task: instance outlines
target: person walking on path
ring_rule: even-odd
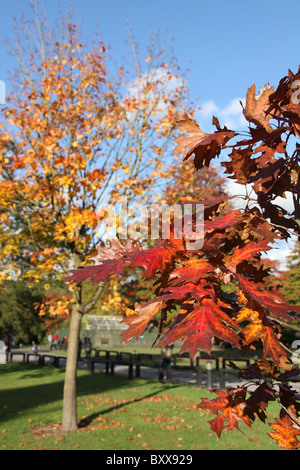
[[[86,337],[85,338],[84,342],[85,344],[85,349],[86,355],[86,359],[90,359],[91,358],[91,354],[92,346],[91,339]]]
[[[174,346],[175,345],[172,345],[164,347],[161,350],[161,356],[162,360],[161,365],[159,371],[159,379],[160,383],[165,381],[170,382],[171,379],[170,374],[170,367],[172,354]]]
[[[48,345],[51,352],[52,345],[53,337],[51,333],[49,333],[47,340],[48,338]]]
[[[53,338],[54,349],[57,350],[58,346],[58,344],[59,338],[57,334],[55,334]]]

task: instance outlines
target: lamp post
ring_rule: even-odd
[[[209,390],[212,389],[212,368],[213,364],[212,361],[208,361],[206,362],[207,378],[207,387]]]

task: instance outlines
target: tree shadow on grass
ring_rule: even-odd
[[[166,386],[154,392],[141,397],[124,402],[121,403],[114,406],[98,412],[92,414],[80,420],[79,425],[80,428],[89,426],[90,424],[100,416],[110,413],[116,410],[120,409],[129,405],[138,403],[143,401],[154,396],[158,395],[164,391],[170,388],[170,386]],[[183,385],[182,384],[172,385],[172,390],[179,387],[183,387]]]
[[[41,367],[33,364],[10,364],[0,368],[0,423],[14,418],[21,413],[30,412],[49,404],[58,402],[62,405],[65,369],[51,366],[45,366]],[[158,382],[154,380],[136,379],[129,379],[125,376],[119,375],[109,376],[102,372],[96,372],[93,374],[89,374],[83,371],[78,371],[77,384],[77,398],[89,395],[105,393],[113,390],[119,389],[123,390],[147,385],[158,386]],[[136,399],[93,414],[81,421],[80,426],[89,424],[100,415],[104,414],[131,403],[137,402],[154,395],[161,393],[167,389],[177,387],[180,385],[165,385],[159,384],[159,389],[150,394]],[[12,384],[5,388],[1,384]],[[13,372],[17,373],[16,378],[12,377]]]

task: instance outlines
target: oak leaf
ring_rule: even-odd
[[[231,160],[220,163],[226,169],[225,173],[233,175],[229,177],[233,179],[238,183],[243,185],[248,183],[249,178],[256,173],[257,169],[257,165],[255,161],[252,157],[253,153],[253,149],[251,145],[248,145],[245,149],[239,148],[238,149],[234,148],[229,156]]]
[[[245,400],[246,396],[246,390],[241,387],[235,389],[231,388],[225,391],[218,391],[214,390],[213,392],[217,394],[216,398],[211,400],[207,398],[202,398],[202,402],[197,406],[202,409],[205,409],[214,414],[219,415],[214,420],[209,421],[211,429],[216,433],[219,439],[223,430],[227,430],[231,431],[235,428],[240,430],[238,426],[240,422],[244,422],[247,426],[251,427],[252,423],[251,419],[244,412],[247,405]]]
[[[264,353],[265,357],[271,357],[274,362],[278,367],[282,367],[285,370],[289,370],[290,368],[287,357],[287,353],[280,344],[274,332],[270,326],[264,324],[263,329],[261,334],[261,338],[263,343]]]
[[[271,249],[272,248],[268,246],[269,241],[267,240],[260,240],[262,241],[255,242],[251,242],[247,243],[244,247],[240,248],[238,247],[234,249],[234,253],[231,259],[230,263],[231,267],[237,265],[246,260],[252,259],[254,255],[255,256],[259,254],[263,251],[266,251]]]
[[[209,275],[210,271],[214,270],[214,267],[204,258],[199,259],[193,258],[186,261],[183,266],[173,270],[171,275],[171,279],[170,285],[172,286],[181,285],[185,283],[190,282],[196,284],[198,283],[200,279]]]
[[[255,94],[256,88],[254,83],[251,88],[248,89],[246,97],[246,104],[243,113],[245,117],[248,121],[253,123],[259,126],[263,126],[268,132],[272,132],[273,130],[269,123],[271,116],[266,114],[270,106],[270,102],[269,98],[274,91],[274,87],[270,87],[268,83],[267,83],[264,88],[259,90],[259,95]]]
[[[238,210],[232,210],[225,215],[223,216],[216,217],[211,220],[206,220],[204,224],[205,230],[206,231],[211,231],[217,229],[222,229],[228,227],[230,227],[241,220],[243,217],[242,211]]]
[[[157,270],[163,271],[168,263],[170,263],[175,256],[176,252],[172,244],[168,242],[160,244],[160,242],[153,248],[146,250],[141,249],[139,244],[136,248],[135,244],[128,239],[124,247],[115,239],[110,248],[100,245],[98,248],[98,254],[91,258],[91,259],[98,264],[83,266],[78,269],[71,270],[71,275],[65,278],[65,282],[79,283],[87,279],[94,283],[103,282],[107,282],[110,276],[117,274],[122,275],[126,269],[144,268],[144,275],[145,279],[149,279],[153,277]]]
[[[212,347],[212,341],[214,337],[233,344],[238,348],[240,348],[239,338],[233,329],[238,327],[235,322],[217,305],[213,299],[203,298],[202,305],[194,307],[194,310],[187,315],[180,322],[176,322],[167,329],[164,333],[164,338],[159,342],[158,347],[162,347],[168,344],[172,344],[178,341],[184,341],[180,353],[188,351],[192,359],[200,348],[210,354]]]
[[[288,304],[284,298],[280,293],[266,290],[266,286],[260,283],[256,283],[239,274],[234,274],[244,294],[248,294],[253,300],[260,304],[268,310],[275,318],[282,317],[289,321],[292,319],[291,313],[300,311],[300,306],[296,306]]]
[[[246,401],[247,406],[243,412],[248,415],[253,422],[255,419],[255,415],[257,415],[259,419],[263,422],[265,422],[267,418],[265,411],[270,401],[276,401],[276,392],[267,381],[259,384],[259,386],[254,390],[250,391],[250,397]]]
[[[137,313],[126,317],[123,320],[123,324],[124,322],[131,327],[121,334],[123,338],[122,341],[126,343],[135,336],[137,340],[142,336],[150,322],[162,308],[164,304],[162,301],[153,301],[148,303],[144,305],[138,304],[140,303],[135,303],[134,308]]]
[[[186,161],[190,159],[193,154],[194,156],[194,164],[196,169],[199,169],[205,166],[208,166],[212,159],[219,155],[221,150],[230,139],[234,137],[235,133],[225,127],[222,130],[218,125],[218,130],[212,134],[203,133],[196,122],[188,117],[184,119],[178,122],[178,124],[182,131],[189,133],[189,136],[184,136],[178,137],[175,141],[178,145],[173,153],[183,155],[183,160]]]
[[[275,420],[275,423],[270,423],[270,427],[275,431],[268,434],[271,438],[275,440],[282,449],[287,450],[295,450],[300,448],[300,443],[299,439],[300,435],[300,429],[296,427],[291,420],[286,416],[282,418]]]

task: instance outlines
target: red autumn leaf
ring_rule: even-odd
[[[295,450],[300,448],[300,443],[299,439],[300,435],[300,431],[299,426],[292,422],[292,420],[286,416],[282,418],[275,420],[275,423],[270,423],[270,427],[275,431],[268,434],[271,438],[275,440],[282,449],[287,450]]]
[[[211,160],[217,156],[228,140],[232,138],[235,134],[234,132],[229,130],[225,127],[222,130],[218,125],[218,130],[212,134],[207,134],[202,132],[196,121],[186,117],[186,119],[179,121],[178,126],[184,131],[189,133],[189,136],[178,137],[175,141],[178,145],[174,153],[177,154],[183,154],[184,161],[188,160],[193,154],[195,155],[194,162],[195,167],[199,169],[204,166],[208,166]]]
[[[123,337],[122,342],[126,343],[135,336],[137,341],[141,335],[142,336],[151,320],[153,320],[157,313],[162,309],[163,305],[162,301],[151,301],[144,305],[141,305],[137,303],[134,306],[137,313],[124,318],[122,322],[131,326],[125,332],[121,334]]]
[[[172,272],[170,285],[173,286],[180,285],[191,282],[192,283],[197,284],[201,278],[205,277],[209,275],[210,271],[215,268],[204,258],[199,259],[195,258],[192,258],[185,262],[183,266],[173,270]]]
[[[131,243],[127,243],[124,248],[119,241],[113,244],[112,248],[102,247],[98,247],[98,254],[92,258],[98,264],[91,266],[84,266],[76,270],[71,270],[72,274],[65,279],[66,282],[78,283],[88,279],[95,283],[107,281],[111,275],[116,274],[122,275],[126,269],[144,268],[145,272],[145,279],[149,279],[153,277],[157,270],[163,271],[167,264],[171,262],[176,253],[176,248],[181,245],[177,243],[174,248],[170,240],[163,243],[158,243],[156,247],[146,250],[138,249]]]
[[[225,430],[231,431],[235,428],[239,430],[238,426],[240,422],[243,422],[251,428],[252,421],[244,412],[247,405],[245,399],[246,391],[243,387],[233,389],[229,389],[225,391],[213,391],[217,394],[216,398],[211,400],[203,397],[201,402],[198,406],[199,408],[208,410],[210,413],[217,414],[217,418],[209,421],[211,430],[215,432],[218,438],[220,438],[222,431]]]
[[[205,297],[213,296],[213,292],[200,286],[189,283],[184,284],[186,285],[180,286],[169,287],[161,292],[161,295],[143,305],[135,304],[135,309],[137,313],[128,317],[124,318],[123,322],[129,325],[128,330],[123,335],[123,341],[129,342],[128,341],[135,336],[139,336],[143,334],[150,321],[154,318],[159,309],[162,309],[166,302],[173,303],[175,308],[177,301],[181,301],[185,298],[193,299],[193,302],[197,301],[200,302]],[[181,313],[178,312],[173,326],[175,326],[179,318],[182,318]],[[158,310],[154,311],[158,305]],[[176,334],[177,330],[173,332]]]
[[[107,260],[102,262],[101,265],[91,266],[85,266],[76,270],[71,270],[71,275],[65,278],[65,282],[69,282],[77,284],[86,280],[89,279],[94,283],[101,282],[107,282],[110,276],[114,274],[123,274],[126,267],[126,265],[123,258],[113,260]]]
[[[236,274],[235,276],[243,292],[248,294],[254,300],[266,308],[275,318],[282,317],[289,321],[293,318],[289,313],[294,312],[300,311],[300,306],[296,306],[288,304],[283,297],[283,296],[276,292],[266,290],[266,286],[249,280],[242,275]]]
[[[144,268],[145,273],[144,275],[145,279],[149,279],[153,277],[157,271],[163,272],[166,267],[169,262],[170,264],[176,253],[172,245],[161,244],[154,247],[146,250],[136,251],[130,254],[128,258],[131,268]]]
[[[274,333],[274,332],[270,326],[266,326],[264,325],[261,337],[263,343],[264,353],[265,357],[271,357],[275,364],[279,367],[286,368],[287,354],[278,341]]]
[[[224,216],[215,217],[214,219],[205,221],[204,225],[205,229],[205,231],[211,231],[217,229],[222,229],[228,227],[230,227],[241,220],[243,216],[243,214],[238,210],[234,210],[229,212]]]
[[[164,338],[159,342],[158,347],[162,347],[168,344],[172,344],[178,341],[185,341],[180,352],[188,351],[191,357],[194,357],[198,350],[200,349],[210,353],[212,346],[212,340],[215,337],[233,344],[240,349],[239,338],[234,331],[237,326],[216,304],[214,300],[207,298],[202,298],[202,306],[195,306],[194,310],[187,315],[178,323],[175,321],[164,333]]]
[[[214,297],[214,294],[212,290],[206,287],[200,285],[196,285],[190,282],[183,285],[173,286],[172,282],[169,287],[165,288],[157,298],[159,300],[167,301],[168,300],[178,300],[183,299],[188,297],[196,300],[200,303],[203,297]]]
[[[254,256],[258,254],[262,251],[266,251],[271,249],[272,248],[268,246],[269,241],[263,240],[256,242],[251,242],[247,243],[244,247],[240,248],[236,248],[234,249],[234,253],[231,259],[230,264],[232,266],[237,265],[242,262],[250,259]]]
[[[136,247],[130,239],[126,239],[124,248],[116,237],[109,240],[109,247],[101,243],[97,248],[97,254],[90,258],[95,264],[91,266],[83,266],[76,270],[71,270],[72,274],[65,279],[66,282],[79,283],[89,278],[93,283],[102,282],[107,282],[110,276],[114,274],[123,274],[126,268],[130,264],[126,256],[129,253],[134,252],[134,250],[140,251],[140,246]]]

